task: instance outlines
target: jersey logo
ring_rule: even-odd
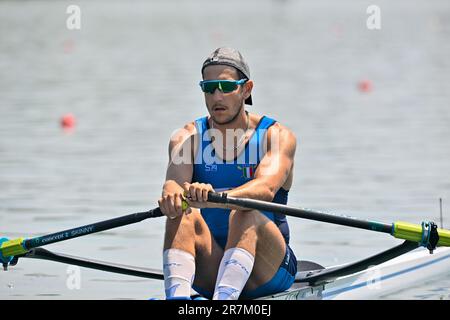
[[[217,166],[216,164],[210,164],[212,165],[205,164],[204,168],[205,170],[205,172],[216,172],[218,171]]]
[[[250,165],[248,166],[237,166],[237,168],[241,171],[242,175],[242,177],[249,179],[255,178],[254,177],[256,166],[257,165]]]

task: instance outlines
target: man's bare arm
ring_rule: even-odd
[[[166,180],[164,184],[160,200],[158,201],[161,209],[164,214],[172,218],[183,214],[182,205],[184,189],[182,185],[186,182],[191,182],[193,174],[193,163],[194,159],[193,155],[196,130],[194,124],[190,123],[183,128],[177,131],[175,135],[172,136],[169,145],[169,161],[166,176]]]
[[[289,176],[293,168],[296,148],[296,139],[294,134],[288,129],[278,124],[276,124],[269,129],[267,136],[267,152],[261,160],[255,173],[254,179],[238,187],[226,192],[230,196],[244,198],[249,198],[267,201],[272,201],[275,195],[278,191],[285,183]]]

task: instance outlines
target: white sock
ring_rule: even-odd
[[[246,250],[241,248],[236,247],[226,250],[220,264],[214,293],[213,300],[237,300],[239,297],[252,271],[254,263],[254,256]]]
[[[195,274],[195,259],[193,255],[185,251],[177,249],[168,249],[163,252],[163,264],[164,282],[166,298],[183,297],[189,297],[191,292],[191,288]]]

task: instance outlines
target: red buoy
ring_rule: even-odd
[[[60,121],[61,127],[65,129],[69,129],[74,128],[75,124],[76,123],[75,118],[73,114],[69,113],[62,116]]]
[[[358,84],[359,91],[367,93],[372,91],[373,90],[373,86],[371,81],[369,80],[361,80]]]

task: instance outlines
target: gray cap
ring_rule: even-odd
[[[222,47],[215,50],[204,62],[201,71],[202,75],[204,70],[207,66],[214,65],[226,65],[231,66],[235,68],[243,73],[247,79],[250,79],[250,71],[248,65],[239,51],[235,49],[227,47]],[[252,99],[251,94],[245,101],[246,104],[252,105]]]

